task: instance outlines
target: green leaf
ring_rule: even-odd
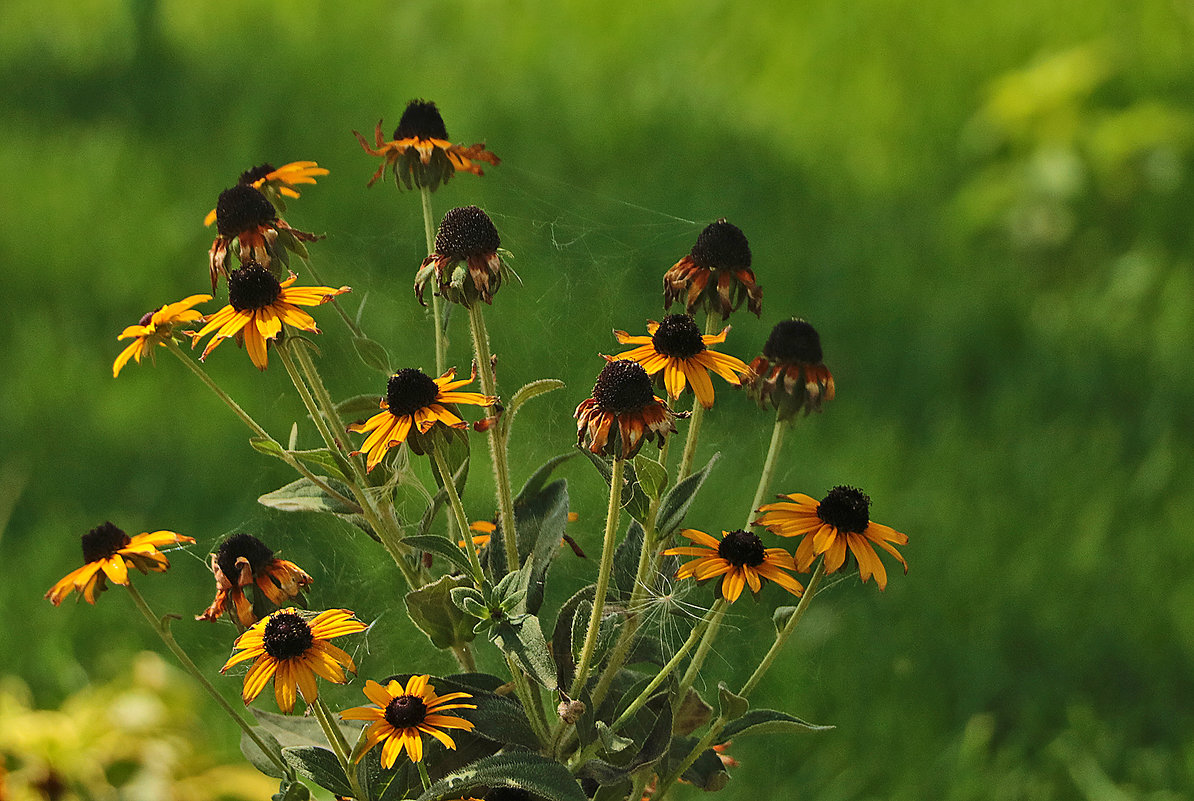
[[[835,726],[812,724],[785,712],[767,709],[755,709],[748,712],[727,724],[720,734],[718,742],[723,742],[747,734],[783,734],[830,731]]]
[[[281,445],[271,438],[265,437],[251,437],[249,440],[251,446],[256,450],[262,453],[279,458],[283,458],[284,450]]]
[[[242,732],[240,739],[240,748],[247,761],[264,775],[280,779],[284,778],[283,772],[275,761],[269,757],[247,733]],[[278,758],[282,759],[282,747],[274,736],[260,726],[255,726],[253,730]]]
[[[259,497],[258,502],[265,506],[287,512],[305,512],[328,513],[339,515],[357,514],[360,510],[354,507],[349,507],[325,494],[320,488],[308,479],[304,477]],[[352,497],[351,491],[341,483],[328,478],[327,484],[333,489],[348,498]]]
[[[793,606],[783,606],[776,608],[772,615],[772,621],[778,634],[785,628],[792,616],[796,611],[797,607]]]
[[[730,691],[725,682],[719,682],[718,687],[719,713],[722,717],[731,720],[737,719],[744,715],[749,707],[749,702],[745,697],[737,695]]]
[[[552,652],[557,670],[557,682],[559,687],[570,688],[575,671],[575,661],[572,633],[575,627],[574,621],[581,606],[588,604],[585,608],[591,609],[596,585],[588,585],[577,592],[563,604],[557,616],[552,638]]]
[[[703,790],[711,792],[721,790],[728,784],[730,777],[717,753],[711,749],[705,749],[683,773],[681,779]],[[680,763],[697,744],[697,739],[690,737],[678,737],[673,740],[662,772],[668,773],[675,769]]]
[[[617,754],[629,748],[634,745],[634,741],[630,739],[614,733],[604,721],[596,721],[596,728],[597,735],[602,747],[607,754]]]
[[[380,396],[376,394],[367,394],[350,397],[338,403],[334,406],[340,417],[350,419],[359,418],[363,419],[378,413],[381,409],[380,404]]]
[[[631,517],[645,525],[649,514],[650,500],[644,492],[636,479],[633,463],[627,463],[624,467],[624,484],[622,492],[622,506]],[[581,452],[585,454],[601,473],[608,486],[612,477],[612,467],[609,461],[583,448]]]
[[[653,499],[658,499],[667,485],[668,475],[666,468],[661,464],[640,451],[633,461],[636,476],[646,495]]]
[[[509,431],[515,415],[524,403],[535,397],[565,387],[564,382],[557,379],[541,379],[526,384],[515,393],[507,407],[501,423],[505,431]]]
[[[353,336],[353,344],[359,358],[366,366],[386,375],[392,374],[390,355],[382,345],[373,340],[363,336]]]
[[[328,475],[341,481],[348,481],[346,470],[351,471],[351,469],[339,454],[334,453],[326,448],[299,451],[295,450],[288,451],[291,455],[316,471],[321,471],[324,475]]]
[[[538,618],[529,614],[517,624],[502,621],[494,628],[494,641],[503,652],[511,655],[526,672],[539,683],[549,689],[556,689],[556,671],[551,652],[544,637]]]
[[[283,779],[280,783],[278,792],[271,797],[271,801],[309,801],[310,797],[310,790],[302,783],[297,781],[293,782]]]
[[[327,741],[322,728],[315,718],[301,715],[283,715],[253,708],[252,711],[260,726],[273,736],[282,747],[297,746],[309,746],[326,747]],[[355,741],[359,733],[359,727],[340,721],[337,725],[349,742]]]
[[[679,527],[684,517],[715,463],[720,457],[720,453],[715,453],[704,468],[681,481],[667,493],[660,505],[657,520],[656,535],[660,537],[669,535]]]
[[[563,765],[532,752],[515,751],[487,757],[450,773],[432,786],[419,797],[418,801],[443,801],[465,797],[482,797],[495,788],[519,789],[537,801],[589,801],[576,780]]]
[[[306,746],[292,746],[283,749],[282,754],[287,763],[300,774],[321,787],[341,796],[354,796],[353,790],[334,753],[326,748]]]
[[[475,620],[466,614],[452,601],[451,592],[454,588],[471,586],[471,580],[464,576],[444,576],[436,581],[408,593],[405,598],[410,619],[432,642],[437,648],[444,649],[461,646],[473,640],[472,628]]]
[[[433,535],[420,535],[403,538],[402,543],[414,550],[428,552],[442,557],[471,575],[473,570],[467,555],[455,543],[441,536]]]
[[[622,600],[629,599],[633,591],[644,540],[644,531],[642,526],[636,519],[629,524],[625,537],[616,547],[612,565],[611,588],[615,597]]]
[[[558,480],[547,485],[541,492],[515,505],[515,514],[519,540],[529,540],[531,546],[529,555],[530,559],[525,606],[526,611],[533,614],[538,612],[543,603],[547,573],[560,548],[568,520],[569,498],[566,481]]]
[[[685,735],[690,734],[708,723],[712,716],[712,707],[702,699],[699,693],[694,690],[690,689],[675,714],[675,721],[674,728],[677,734]]]

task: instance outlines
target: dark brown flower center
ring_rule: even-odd
[[[401,117],[393,139],[400,140],[413,138],[422,139],[436,139],[445,140],[449,139],[443,119],[435,103],[427,100],[416,99],[409,102]]]
[[[718,547],[718,555],[736,567],[748,566],[757,567],[765,561],[766,553],[762,542],[756,534],[742,530],[736,530],[725,534]]]
[[[769,361],[788,364],[797,363],[819,364],[823,357],[819,334],[812,325],[801,319],[792,319],[779,322],[773,329],[763,349],[763,354]]]
[[[427,708],[421,697],[403,694],[393,698],[386,706],[384,714],[385,720],[392,726],[397,729],[413,727],[423,723],[426,717]]]
[[[314,639],[311,629],[307,622],[297,614],[292,612],[278,612],[270,616],[265,626],[263,634],[263,644],[265,652],[270,656],[279,660],[295,658],[305,653],[313,645]]]
[[[238,184],[250,185],[274,171],[275,168],[268,162],[242,172],[238,180]]]
[[[869,510],[870,498],[860,490],[849,486],[840,485],[833,488],[819,504],[817,510],[817,515],[823,522],[832,526],[841,532],[863,533],[869,525]]]
[[[84,562],[90,563],[110,558],[131,542],[130,537],[110,522],[106,522],[81,537]]]
[[[240,312],[261,309],[272,305],[281,295],[281,286],[277,279],[265,268],[253,261],[231,273],[228,279],[229,303],[236,311]]]
[[[747,238],[740,229],[723,218],[707,226],[698,236],[697,241],[689,253],[694,264],[707,269],[716,269],[735,270],[750,266],[752,257]]]
[[[144,314],[139,321],[139,325],[143,326],[147,326],[151,323],[153,315],[164,307],[160,306],[155,309]]]
[[[452,209],[446,213],[438,229],[435,241],[435,253],[455,259],[465,259],[495,252],[500,245],[500,237],[492,221],[484,211],[476,206],[467,206]]]
[[[259,575],[265,566],[272,559],[273,551],[255,537],[246,533],[239,533],[226,538],[217,549],[216,562],[223,575],[235,583],[239,571],[235,565],[241,557],[247,559],[254,576]]]
[[[643,367],[636,362],[625,360],[615,360],[607,363],[599,375],[592,394],[601,410],[618,414],[638,411],[644,408],[654,400],[651,380]]]
[[[386,398],[389,411],[396,416],[409,415],[434,403],[439,393],[439,387],[433,379],[415,368],[406,368],[388,378]]]
[[[666,356],[683,359],[692,357],[706,350],[700,329],[691,316],[684,314],[672,314],[663,319],[652,338],[653,345],[657,352]]]
[[[216,207],[216,221],[218,233],[225,238],[232,238],[270,222],[276,220],[276,210],[266,196],[255,188],[245,184],[238,184],[220,193]]]

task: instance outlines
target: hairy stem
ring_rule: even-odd
[[[443,315],[441,301],[439,294],[432,292],[432,305],[434,329],[436,374],[441,376],[446,369],[447,360],[446,355],[447,342],[443,324]],[[427,254],[434,253],[435,231],[431,203],[431,193],[429,187],[423,186],[421,190],[422,208]]]

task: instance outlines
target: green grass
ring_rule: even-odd
[[[107,518],[137,531],[165,526],[198,537],[198,557],[230,530],[248,526],[318,575],[313,604],[356,602],[367,617],[386,610],[394,577],[369,542],[341,543],[344,529],[261,510],[253,500],[290,477],[248,446],[234,419],[168,356],[110,379],[116,333],[152,306],[205,290],[208,233],[199,223],[219,192],[251,163],[312,158],[333,170],[286,215],[298,227],[330,234],[312,249],[323,277],[353,286],[369,331],[407,365],[430,362],[429,330],[408,289],[424,248],[417,196],[364,184],[374,167],[349,132],[395,122],[409,98],[436,99],[457,142],[485,141],[504,161],[480,180],[463,175],[435,194],[436,211],[475,202],[492,213],[524,284],[504,287],[488,317],[506,391],[540,376],[568,383],[518,420],[513,455],[516,480],[573,442],[572,408],[587,393],[616,327],[636,331],[659,314],[660,277],[708,221],[724,215],[748,233],[765,297],[762,321],[738,314],[726,349],[749,360],[779,317],[803,315],[819,327],[840,398],[791,435],[776,489],[816,494],[839,482],[862,486],[875,498],[874,518],[910,534],[908,577],[893,576],[886,594],[846,581],[815,606],[791,652],[758,692],[775,705],[837,730],[783,743],[744,740],[731,794],[824,799],[1179,798],[1194,774],[1194,721],[1184,699],[1194,690],[1193,570],[1189,345],[1194,339],[1189,217],[1192,199],[1190,13],[1169,2],[976,5],[940,2],[603,4],[389,3],[22,3],[0,10],[0,170],[9,183],[0,224],[8,312],[0,329],[0,513],[13,506],[0,545],[8,572],[0,590],[6,671],[22,675],[48,705],[88,678],[119,674],[132,651],[154,643],[116,591],[95,607],[52,609],[39,595],[77,562],[77,535]],[[723,449],[717,489],[691,512],[697,527],[738,526],[770,424],[727,390],[710,418],[702,456]],[[258,374],[228,345],[211,356],[209,370],[274,432],[303,417],[280,369]],[[199,559],[179,554],[172,574],[141,583],[157,608],[193,615],[211,600]],[[323,315],[322,361],[336,395],[381,391],[359,372],[336,320]],[[567,467],[584,545],[596,550],[605,499],[585,463]],[[711,667],[743,678],[735,644],[766,637],[767,617],[743,610]],[[227,649],[227,631],[179,622],[179,635],[215,670]],[[392,659],[412,629],[389,611],[373,646]],[[485,470],[478,470],[470,513],[489,515]],[[455,328],[453,359],[468,360],[464,326]]]

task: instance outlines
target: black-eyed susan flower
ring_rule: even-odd
[[[360,450],[352,452],[366,454],[367,471],[371,471],[382,459],[389,449],[407,441],[416,453],[423,454],[429,449],[418,437],[427,433],[438,423],[456,429],[468,428],[468,424],[453,412],[452,404],[466,404],[487,407],[498,402],[495,397],[473,392],[459,392],[459,388],[476,380],[475,372],[466,380],[454,380],[455,368],[450,369],[437,379],[433,379],[415,368],[405,368],[388,379],[386,395],[380,401],[381,411],[364,422],[348,425],[348,431],[368,434]]]
[[[479,299],[490,304],[504,277],[514,274],[499,253],[500,237],[491,219],[483,210],[475,206],[453,208],[446,213],[438,228],[434,246],[435,251],[424,260],[415,278],[415,290],[420,303],[424,303],[423,296],[426,285],[435,279],[435,292],[451,301],[469,307]]]
[[[294,608],[286,608],[268,615],[238,637],[234,644],[236,651],[226,662],[221,672],[250,659],[256,660],[246,673],[242,693],[246,705],[257,697],[272,678],[278,707],[286,714],[293,710],[297,690],[309,705],[318,697],[317,676],[341,685],[348,681],[345,670],[355,673],[356,667],[350,655],[327,641],[333,638],[366,630],[367,626],[353,616],[352,612],[342,609],[327,610],[310,619]]]
[[[613,358],[621,360],[630,360],[639,363],[650,376],[662,375],[663,383],[670,398],[676,400],[687,384],[691,384],[695,395],[705,409],[712,408],[714,401],[714,391],[708,372],[714,372],[736,387],[740,382],[739,375],[749,372],[747,365],[735,357],[711,350],[709,346],[724,343],[729,327],[714,335],[704,335],[689,314],[674,314],[666,316],[662,323],[648,322],[648,336],[633,336],[624,331],[616,330],[615,335],[620,343],[639,346]]]
[[[448,709],[477,709],[476,705],[459,702],[473,696],[463,692],[454,692],[439,696],[429,681],[430,675],[416,675],[409,678],[405,687],[395,679],[384,686],[372,680],[367,681],[362,691],[375,706],[364,706],[347,709],[340,713],[341,719],[372,721],[365,734],[366,743],[357,756],[357,760],[379,743],[383,743],[381,760],[384,768],[391,768],[403,749],[412,762],[420,762],[423,758],[422,734],[428,734],[449,749],[455,750],[456,744],[444,730],[451,729],[470,731],[475,727],[472,722],[457,716],[442,714]]]
[[[865,582],[873,575],[880,589],[886,589],[887,573],[873,546],[877,545],[895,557],[907,571],[907,562],[894,546],[907,544],[908,536],[869,519],[870,498],[858,489],[848,486],[836,486],[820,501],[804,494],[796,493],[780,497],[788,500],[762,506],[759,511],[764,513],[755,523],[766,527],[777,535],[802,538],[795,555],[796,567],[806,573],[817,556],[824,554],[826,573],[834,573],[846,563],[847,547],[857,560],[861,578]]]
[[[803,593],[803,586],[787,572],[795,569],[792,556],[782,548],[765,548],[759,537],[751,532],[740,530],[724,532],[720,541],[708,534],[694,529],[686,529],[678,532],[697,545],[673,547],[664,551],[665,555],[694,556],[699,557],[679,567],[676,575],[678,579],[692,577],[699,581],[721,577],[719,592],[726,601],[734,602],[746,585],[756,594],[760,591],[763,579],[769,579],[797,597]]]
[[[676,416],[664,401],[654,395],[650,377],[641,365],[633,361],[610,359],[600,373],[590,397],[579,404],[574,415],[578,422],[578,444],[599,455],[614,455],[626,459],[633,458],[647,441],[656,441],[661,448],[667,435],[676,432],[675,422]]]
[[[257,538],[246,533],[238,533],[224,540],[215,553],[211,554],[211,567],[216,583],[216,596],[211,605],[202,614],[195,616],[197,620],[216,621],[222,616],[231,600],[231,611],[242,626],[250,626],[257,621],[252,604],[244,590],[254,585],[274,605],[281,606],[301,593],[314,580],[293,562],[275,557],[273,551]]]
[[[279,336],[284,323],[300,330],[313,333],[320,333],[313,318],[298,307],[322,305],[336,296],[350,291],[350,287],[291,287],[297,279],[292,273],[286,281],[280,282],[263,266],[250,262],[228,277],[229,304],[219,311],[204,318],[206,324],[193,337],[195,345],[202,337],[213,334],[201,357],[201,361],[226,338],[234,337],[245,346],[253,363],[262,371],[268,365],[267,342]]]
[[[354,134],[366,152],[373,156],[380,157],[384,160],[367,184],[371,187],[381,176],[387,167],[392,167],[396,182],[409,188],[424,187],[433,191],[441,184],[446,183],[458,170],[482,176],[483,172],[478,162],[485,162],[496,166],[501,162],[494,154],[486,150],[484,143],[467,147],[453,144],[449,139],[443,119],[434,102],[416,99],[408,104],[390,142],[384,139],[380,119],[375,130],[375,148],[361,134],[354,130]]]
[[[835,389],[832,373],[822,362],[823,356],[819,334],[812,325],[801,319],[783,320],[775,326],[763,348],[763,355],[752,360],[745,385],[748,395],[764,409],[769,404],[776,408],[780,420],[788,419],[802,411],[806,414],[820,411],[824,401],[834,399]]]
[[[746,300],[750,311],[758,316],[761,311],[762,289],[756,284],[754,273],[750,268],[752,256],[747,239],[741,230],[723,218],[716,221],[702,230],[689,254],[681,259],[664,274],[665,309],[684,295],[685,308],[690,314],[702,307],[725,318]]]
[[[242,264],[255,263],[278,271],[288,263],[288,252],[294,252],[305,258],[308,252],[302,242],[316,241],[322,237],[295,229],[278,216],[275,207],[262,191],[249,184],[238,184],[220,193],[216,208],[217,235],[209,251],[209,266],[213,292],[219,275],[228,276],[228,250],[234,240],[237,244],[238,258]]]
[[[169,568],[169,560],[158,549],[165,546],[193,543],[195,539],[164,530],[130,536],[110,522],[106,522],[82,536],[83,566],[72,571],[56,583],[44,596],[56,606],[73,591],[78,591],[88,603],[94,604],[96,593],[106,590],[106,579],[123,586],[128,584],[128,569],[132,567],[145,574],[151,571],[162,572]]]
[[[139,364],[142,358],[147,355],[153,358],[155,345],[162,346],[172,337],[176,326],[196,322],[202,319],[202,313],[192,308],[211,299],[211,295],[193,295],[175,303],[167,304],[143,316],[138,324],[128,326],[118,335],[117,340],[132,339],[133,341],[124,348],[113,363],[113,376],[117,377],[129,360],[133,359]]]
[[[329,174],[329,170],[319,167],[316,161],[299,161],[289,163],[277,168],[268,163],[256,166],[242,173],[238,180],[238,184],[251,186],[261,191],[279,211],[285,211],[284,197],[297,199],[301,195],[294,187],[303,184],[316,184],[315,177]],[[217,221],[217,209],[212,209],[205,218],[204,225],[209,226]]]

